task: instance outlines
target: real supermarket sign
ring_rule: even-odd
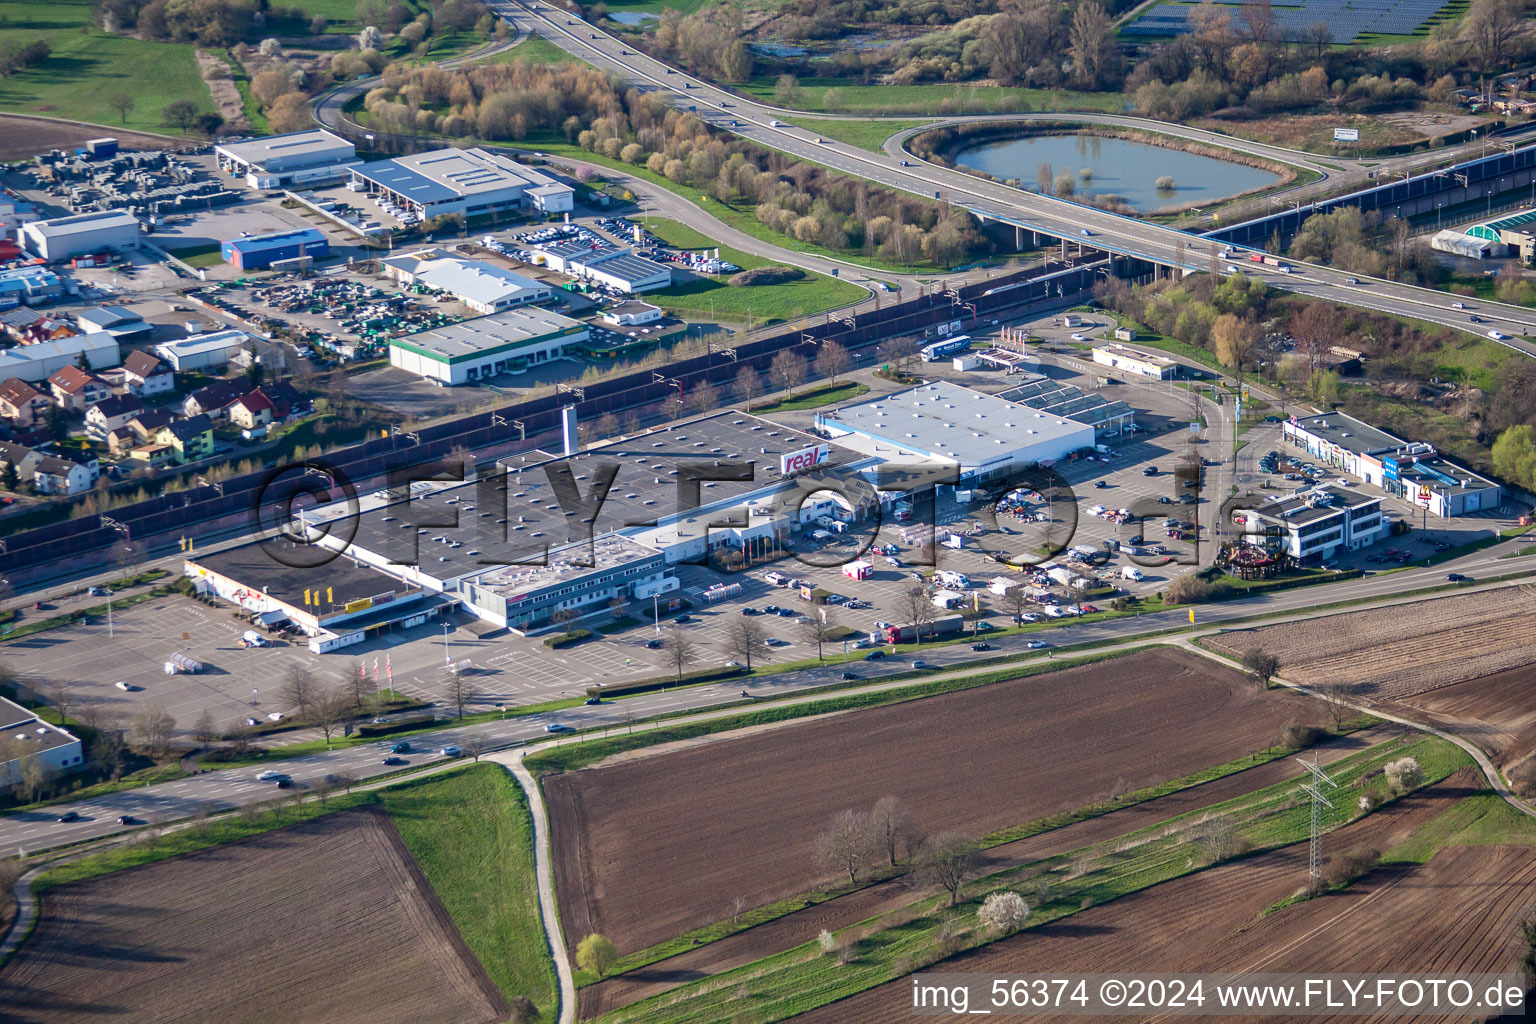
[[[790,476],[807,471],[830,460],[830,445],[818,444],[781,455],[780,468],[781,475]]]

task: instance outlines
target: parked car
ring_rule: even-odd
[[[1158,467],[1154,465],[1149,465],[1142,470],[1143,475],[1149,477],[1158,475]]]
[[[663,646],[664,641],[658,638],[654,638],[646,642],[645,647],[652,650],[659,649]]]

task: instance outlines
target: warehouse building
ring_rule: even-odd
[[[32,306],[48,305],[74,291],[74,285],[46,268],[34,265],[8,268],[0,271],[0,309],[10,309],[19,305]]]
[[[35,384],[46,379],[65,367],[77,366],[82,356],[92,371],[106,370],[119,365],[122,361],[120,344],[107,333],[59,338],[55,340],[19,346],[0,351],[0,380],[11,377],[16,377]]]
[[[555,291],[550,285],[520,275],[483,261],[452,258],[436,248],[382,260],[386,273],[408,286],[417,284],[452,295],[471,309],[484,314],[493,314],[516,306],[548,299]]]
[[[1353,551],[1373,544],[1390,534],[1390,522],[1382,513],[1380,499],[1344,487],[1328,485],[1262,505],[1251,512],[1246,525],[1245,541],[1278,554],[1284,552],[1301,565],[1317,565],[1344,551]]]
[[[1458,230],[1447,229],[1436,232],[1431,239],[1431,248],[1472,259],[1484,260],[1504,256],[1506,245],[1496,238],[1492,239],[1473,235]]]
[[[154,328],[142,316],[125,306],[113,305],[84,310],[76,313],[76,320],[85,334],[106,333],[121,343],[148,340]]]
[[[227,364],[249,339],[249,335],[237,328],[187,336],[183,339],[162,343],[155,347],[155,353],[178,373],[222,367]]]
[[[88,213],[47,220],[39,220],[22,225],[18,238],[25,247],[49,263],[66,261],[79,256],[104,252],[126,252],[137,248],[140,240],[140,221],[126,210],[114,210],[96,213]]]
[[[33,761],[43,766],[49,776],[79,769],[83,763],[83,746],[80,739],[64,729],[45,721],[24,706],[0,696],[0,737],[6,741],[0,744],[0,787],[8,788],[21,782],[28,762]]]
[[[343,180],[351,167],[360,163],[352,143],[322,128],[216,146],[215,153],[220,169],[236,177],[243,177],[251,188],[274,189],[299,185],[312,185]]]
[[[390,364],[443,385],[459,385],[519,371],[561,355],[566,346],[586,341],[591,334],[588,325],[544,309],[519,308],[394,339],[390,342]]]
[[[899,452],[959,464],[958,486],[982,486],[1002,479],[1021,467],[1049,464],[1096,443],[1094,427],[941,380],[817,414],[816,426],[828,436],[870,455]]]
[[[1505,498],[1500,485],[1442,457],[1431,443],[1406,441],[1339,412],[1302,419],[1293,415],[1282,426],[1283,444],[1301,449],[1320,463],[1347,473],[1440,517],[1454,517],[1499,507]]]
[[[670,287],[672,280],[671,269],[665,265],[636,255],[628,248],[618,248],[604,243],[594,244],[578,240],[570,240],[549,245],[538,250],[547,266],[556,271],[579,280],[586,280],[621,294],[633,294]]]
[[[545,214],[568,212],[573,208],[574,189],[543,173],[483,148],[459,149],[449,148],[369,163],[350,169],[350,189],[384,199],[425,219],[450,214],[461,214],[469,218],[523,209]]]
[[[322,232],[313,228],[304,228],[225,241],[221,243],[221,258],[241,270],[265,269],[275,263],[298,258],[324,259],[330,255],[330,241]]]
[[[1097,364],[1119,369],[1157,380],[1168,380],[1178,377],[1179,363],[1165,356],[1116,343],[1094,347],[1091,359]]]
[[[1032,379],[1017,387],[1001,392],[998,397],[1044,412],[1093,426],[1097,440],[1103,441],[1121,436],[1135,426],[1135,410],[1125,402],[1107,399],[1097,394],[1083,391],[1075,386],[1038,375],[1029,375]]]

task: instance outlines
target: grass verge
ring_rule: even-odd
[[[869,390],[869,386],[858,383],[842,383],[844,384],[828,385],[793,394],[789,397],[754,409],[755,414],[770,414],[778,412],[802,410],[821,407],[839,403],[866,394]]]
[[[928,120],[872,120],[808,119],[803,118],[790,122],[802,128],[873,152],[884,153],[884,140],[900,132],[928,124]]]

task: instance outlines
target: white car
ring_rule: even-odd
[[[784,126],[783,122],[776,119],[770,120],[770,126],[776,128]]]
[[[1493,340],[1498,341],[1507,340],[1508,336],[1497,330],[1491,330],[1487,332],[1487,337]]]
[[[1032,649],[1042,649],[1049,646],[1046,642],[1038,640],[1031,640],[1026,645],[1027,648]]]
[[[257,781],[274,781],[280,778],[286,777],[283,773],[276,770],[266,770],[257,775]]]
[[[281,721],[284,717],[282,713],[277,712],[267,713],[266,717],[269,721],[276,722]]]
[[[1087,339],[1085,335],[1079,332],[1075,332],[1070,335],[1071,340],[1076,341],[1086,341]]]
[[[138,688],[132,684],[125,681],[119,681],[114,684],[120,691],[131,692]]]
[[[461,755],[462,751],[460,747],[456,745],[450,745],[442,748],[440,752],[445,757],[457,757]]]

